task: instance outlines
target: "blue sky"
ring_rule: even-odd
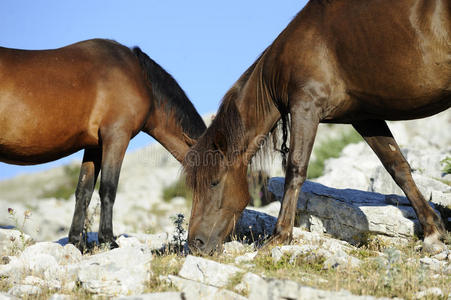
[[[118,0],[72,1],[1,0],[0,5],[0,46],[25,49],[44,49],[55,48],[90,38],[106,38],[113,39],[129,47],[138,46],[173,75],[201,114],[216,111],[223,95],[245,70],[276,37],[302,8],[307,1],[294,0],[272,1],[267,0],[191,1]],[[81,159],[82,153],[78,153],[54,163],[35,166],[16,166],[0,163],[0,180],[22,173],[37,171],[76,159]],[[131,141],[128,151],[142,147],[154,141],[146,135],[141,133]]]

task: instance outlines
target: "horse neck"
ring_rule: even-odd
[[[176,108],[165,107],[164,102],[159,101],[159,105],[154,105],[150,112],[146,123],[142,130],[153,137],[169,151],[177,160],[181,162],[190,148],[195,142],[200,135],[204,132],[206,128],[205,124],[199,114],[195,110],[188,112],[184,111],[182,116],[180,111],[176,112]],[[191,106],[193,105],[189,102],[188,102]]]
[[[202,119],[193,106],[182,89],[178,84],[175,79],[138,47],[131,49],[137,58],[141,68],[144,71],[146,83],[148,85],[150,108],[147,119],[144,125],[143,130],[155,138],[180,161],[183,160],[184,156],[188,150],[190,145],[205,131],[206,127]]]
[[[268,103],[268,107],[263,111],[261,109],[257,109],[255,103],[251,103],[254,101],[244,101],[250,97],[245,97],[238,107],[241,112],[245,120],[244,125],[246,129],[246,135],[247,145],[245,154],[247,163],[254,155],[267,141],[269,134],[280,118],[280,113],[273,103]]]
[[[270,93],[262,78],[260,68],[257,66],[247,80],[241,86],[235,87],[235,97],[232,97],[230,105],[236,108],[241,124],[241,140],[234,143],[242,149],[234,149],[234,151],[244,155],[244,159],[239,160],[248,163],[254,155],[261,147],[266,140],[268,134],[274,127],[280,117],[279,111],[272,100]]]

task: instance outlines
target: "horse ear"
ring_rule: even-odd
[[[195,143],[196,145],[197,140],[193,139],[190,137],[185,133],[183,133],[183,137],[186,143],[189,147],[192,147]]]
[[[219,150],[221,153],[221,154],[225,156],[225,154],[227,151],[227,142],[225,137],[223,133],[219,131],[218,130],[215,134],[215,137],[213,143],[215,150]]]

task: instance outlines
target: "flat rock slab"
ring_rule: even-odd
[[[234,266],[223,264],[210,260],[199,257],[188,255],[179,273],[179,276],[191,280],[199,282],[205,284],[217,287],[222,287],[226,286],[229,282],[230,278],[239,273],[244,271]]]
[[[348,291],[342,290],[337,292],[333,291],[325,291],[301,285],[293,281],[285,280],[268,280],[265,285],[259,282],[259,284],[252,287],[248,299],[253,300],[263,300],[261,299],[270,300],[288,299],[307,300],[320,300],[318,299],[327,300],[327,299],[334,300],[364,300],[387,299],[389,298],[377,298],[370,296],[361,296],[353,295]]]
[[[126,296],[114,298],[116,300],[184,300],[185,298],[186,297],[182,294],[184,293],[176,292],[162,292],[158,293],[150,293],[133,296]]]
[[[267,237],[272,235],[277,221],[277,218],[267,214],[255,210],[245,209],[241,215],[235,226],[234,234],[236,238],[245,242],[252,243],[256,242],[260,243]]]
[[[94,294],[107,295],[118,295],[139,294],[144,291],[146,283],[150,278],[150,262],[152,259],[152,254],[143,252],[141,249],[133,248],[116,248],[116,249],[91,256],[81,262],[81,265],[77,265],[78,272],[77,273],[79,282],[84,289]]]
[[[228,290],[219,288],[209,285],[204,284],[199,282],[186,279],[177,276],[169,275],[168,280],[179,290],[183,292],[184,299],[189,300],[210,299],[233,300],[246,300],[247,298],[235,293]]]
[[[421,233],[421,227],[414,211],[407,198],[397,195],[387,195],[350,189],[334,189],[315,182],[307,181],[303,185],[298,200],[296,213],[298,225],[306,228],[313,232],[327,233],[352,243],[362,242],[369,234],[381,235],[396,238],[406,238]],[[284,178],[275,177],[269,180],[268,189],[281,201],[284,191]]]

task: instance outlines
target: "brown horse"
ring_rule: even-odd
[[[30,51],[0,48],[0,160],[7,163],[27,165],[49,162],[85,148],[77,189],[75,210],[69,234],[69,242],[84,248],[82,236],[86,213],[100,169],[101,171],[100,188],[101,208],[99,242],[115,245],[112,227],[112,213],[122,161],[129,142],[138,132],[143,131],[154,137],[177,159],[181,162],[190,147],[207,127],[181,88],[171,76],[137,47],[132,50],[113,41],[96,39],[81,42],[55,50]]]
[[[423,228],[425,249],[438,252],[444,245],[440,241],[444,228],[443,223],[421,195],[412,178],[410,168],[384,120],[403,120],[427,117],[447,109],[451,104],[451,2],[447,0],[311,0],[252,66],[246,71],[225,96],[215,119],[188,154],[184,162],[188,185],[195,191],[189,229],[189,244],[191,249],[209,253],[218,247],[233,229],[234,224],[250,199],[246,181],[246,170],[251,159],[260,147],[263,137],[274,131],[277,123],[282,120],[285,143],[289,126],[290,137],[284,196],[275,231],[270,243],[288,242],[291,238],[296,204],[301,186],[306,178],[306,171],[318,124],[322,122],[352,124],[378,156],[384,166],[404,192],[413,206]]]

